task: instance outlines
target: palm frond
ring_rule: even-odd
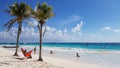
[[[26,10],[26,14],[33,14],[34,12],[34,11],[30,6],[26,4],[25,8]]]
[[[25,3],[22,2],[19,7],[20,7],[20,14],[22,14],[26,11],[25,7],[26,9],[25,5],[26,7]]]
[[[10,24],[7,28],[7,33],[13,26],[13,24]]]
[[[9,26],[9,24],[15,23],[16,21],[16,19],[13,19],[7,22],[7,23],[3,25],[4,27]]]
[[[43,10],[45,12],[46,11],[48,6],[46,2],[42,4],[41,10]]]
[[[41,5],[39,4],[36,5],[37,8],[35,9],[37,9],[34,14],[34,15],[38,20],[43,22],[48,19],[54,16],[54,15],[53,11],[52,6],[48,6],[46,2]]]
[[[16,21],[16,19],[13,19],[11,20],[3,26],[6,27],[7,27],[7,33],[13,26],[13,25]]]
[[[41,7],[40,3],[37,3],[35,12],[37,10],[39,10],[41,9]]]
[[[2,10],[5,12],[10,13],[10,10]]]
[[[10,5],[6,6],[10,9],[13,9],[13,6],[8,6]]]
[[[19,9],[19,4],[18,3],[14,3],[12,7],[14,8],[14,11],[18,11]]]

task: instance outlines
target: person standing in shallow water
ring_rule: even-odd
[[[34,49],[34,54],[36,54],[36,46]]]
[[[76,56],[76,57],[80,57],[77,51]]]
[[[53,52],[54,51],[50,50],[50,54],[53,54]]]

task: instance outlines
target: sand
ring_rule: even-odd
[[[87,63],[79,62],[75,62],[70,60],[58,58],[56,57],[43,56],[44,61],[43,62],[37,61],[38,57],[38,55],[36,55],[32,54],[32,59],[27,59],[23,56],[23,55],[20,51],[19,53],[19,57],[16,57],[12,56],[14,53],[14,51],[8,50],[4,48],[0,48],[0,53],[1,51],[0,56],[0,68],[106,68],[101,66],[100,65]],[[21,60],[22,59],[22,57],[23,59],[24,57],[25,59]]]

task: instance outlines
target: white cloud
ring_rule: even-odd
[[[80,16],[76,15],[72,15],[74,16],[68,18],[69,22],[76,21],[80,20],[81,19]]]
[[[60,23],[63,23],[59,25],[63,26],[69,24],[73,22],[78,21],[82,19],[81,17],[77,15],[72,15],[74,16],[71,16],[61,21]]]
[[[63,35],[63,31],[61,30],[56,30],[58,29],[54,28],[47,26],[46,29],[46,34],[44,35],[48,36],[52,36],[54,39],[54,36],[58,37],[56,36],[61,37]],[[68,31],[66,29],[64,31]]]
[[[100,31],[93,33],[92,33],[87,36],[86,34],[87,38],[88,39],[84,39],[87,41],[92,42],[120,42],[120,38],[119,33],[120,33],[120,29],[115,29],[107,26],[103,28],[102,27],[102,31]]]
[[[38,32],[38,31],[35,32],[34,28],[30,27],[32,28],[24,27],[22,29],[22,33],[21,38],[24,39],[26,38],[31,39],[33,38],[34,39],[39,37]]]
[[[56,30],[56,28],[54,28],[47,26],[46,29],[47,32],[55,32]]]
[[[63,28],[62,30],[58,29],[48,26],[46,26],[46,31],[45,36],[43,38],[43,42],[107,42],[112,41],[110,42],[118,41],[120,40],[119,38],[119,34],[115,34],[116,33],[120,33],[120,29],[115,29],[108,27],[109,26],[103,28],[102,30],[111,30],[108,32],[102,31],[98,33],[94,32],[96,33],[87,34],[83,34],[83,36],[81,31],[83,30],[81,30],[84,25],[84,23],[82,20],[80,23],[76,24],[76,26],[71,29],[65,28],[65,29]],[[23,25],[22,29],[22,33],[20,38],[20,42],[39,42],[39,33],[38,29],[35,29],[31,27],[32,28],[24,27]],[[14,27],[8,32],[1,31],[0,34],[0,42],[16,42],[17,34],[17,29],[18,28]],[[43,31],[44,29],[45,27],[43,27]],[[113,36],[110,35],[114,34]]]
[[[60,42],[63,41],[61,42],[69,41],[73,40],[73,36],[67,33],[67,29],[61,30],[51,27],[47,26],[46,32],[45,35],[44,39],[43,37],[44,41],[51,42],[58,42],[56,41]]]
[[[119,33],[120,31],[119,29],[115,29],[114,31],[115,33]]]
[[[84,33],[82,36],[81,29],[84,24],[85,23],[81,22],[75,26],[72,30],[73,30],[73,32],[69,32],[71,31],[66,28],[62,30],[58,29],[48,26],[46,28],[46,32],[44,37],[43,38],[43,42],[105,42],[114,41],[112,42],[116,41],[119,41],[119,34],[117,34],[111,37],[111,34],[109,37],[109,35],[105,33],[100,33],[102,34],[97,33],[93,34],[95,33],[87,34],[85,35]],[[22,33],[20,38],[20,42],[27,42],[25,43],[30,42],[39,42],[39,34],[38,30],[31,27],[32,28],[24,27],[22,29]],[[16,42],[17,34],[17,29],[18,28],[14,27],[8,32],[1,31],[0,34],[0,42]],[[119,29],[114,29],[110,28],[112,29],[111,32],[114,33],[114,32],[119,33],[120,31]]]
[[[65,20],[63,20],[63,22],[67,22],[68,23],[80,20],[81,18],[77,15],[72,15],[74,16],[69,17]]]
[[[57,32],[56,30],[56,35],[61,37],[62,36],[62,32],[63,31],[59,30]]]
[[[33,20],[33,25],[36,26],[38,25],[38,22],[35,20]]]
[[[64,29],[64,33],[67,33],[67,29]]]
[[[101,29],[104,31],[107,31],[105,30],[110,31],[111,31],[112,34],[113,32],[116,33],[120,33],[120,29],[114,29],[108,26],[105,27]]]
[[[20,42],[25,42],[23,41],[28,42],[30,41],[31,43],[31,41],[36,42],[38,38],[39,35],[38,32],[35,32],[34,28],[30,27],[32,28],[24,27],[23,26],[22,31],[20,38]],[[14,27],[8,32],[2,31],[0,33],[0,40],[7,40],[3,42],[16,42],[17,34],[17,29],[18,28]]]
[[[76,24],[78,25],[73,28],[72,29],[72,33],[77,33],[81,35],[82,35],[81,31],[81,27],[82,28],[84,23],[83,22],[82,20],[79,24]]]
[[[97,37],[95,36],[97,35],[91,34],[89,35],[93,38]]]
[[[7,38],[14,38],[12,37],[16,36],[17,30],[14,26],[9,32],[4,31],[6,32],[0,32],[0,37]]]
[[[111,27],[107,26],[103,28],[101,29],[103,30],[112,30]]]

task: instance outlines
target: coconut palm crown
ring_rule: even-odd
[[[6,31],[8,31],[12,28],[15,23],[18,23],[18,31],[17,35],[16,48],[15,54],[12,56],[18,56],[18,55],[17,51],[18,53],[18,48],[19,38],[21,34],[22,28],[22,24],[23,20],[28,19],[29,18],[31,13],[30,10],[31,10],[30,6],[22,2],[20,4],[16,3],[12,4],[14,5],[8,6],[9,10],[5,10],[5,12],[6,12],[12,16],[14,16],[14,18],[8,21],[4,26],[7,27],[8,30]]]
[[[42,32],[42,28],[45,24],[47,19],[48,19],[54,16],[53,10],[52,7],[47,5],[47,3],[43,3],[43,4],[38,3],[35,8],[35,11],[33,13],[34,18],[38,21],[38,28],[40,36],[40,46],[39,50],[40,48],[39,53],[39,57],[38,61],[43,61],[42,56],[42,37],[43,33]]]

